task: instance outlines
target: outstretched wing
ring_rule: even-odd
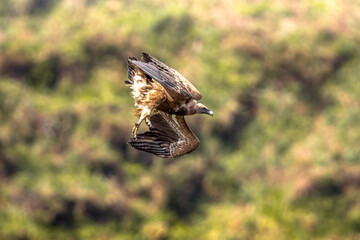
[[[162,112],[158,112],[157,114],[153,115],[150,119],[152,126],[149,131],[137,135],[137,138],[132,138],[129,143],[133,147],[139,150],[145,151],[156,155],[163,158],[178,157],[191,152],[195,150],[198,146],[200,142],[199,140],[188,127],[185,121],[184,116],[180,116],[172,115]]]
[[[186,97],[192,98],[198,100],[200,100],[202,97],[200,93],[188,80],[175,70],[169,67],[155,58],[146,53],[143,53],[142,60],[143,61],[139,61],[135,59],[129,59],[128,61],[133,64],[140,68],[146,74],[159,83],[164,87],[168,89],[178,93]]]

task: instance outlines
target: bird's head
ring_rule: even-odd
[[[213,112],[204,105],[200,103],[197,103],[195,108],[196,112],[196,113],[203,114],[207,114],[213,116]]]

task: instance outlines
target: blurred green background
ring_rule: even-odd
[[[198,1],[92,0],[0,0],[0,239],[38,240],[57,239],[123,239],[280,240],[320,239],[353,240],[360,238],[360,0],[251,1],[203,0]],[[188,116],[187,121],[202,142],[195,152],[177,159],[161,159],[133,149],[127,144],[135,118],[132,113],[134,108],[130,90],[123,84],[127,77],[126,59],[130,56],[140,57],[141,52],[147,52],[176,69],[191,81],[203,94],[202,102],[214,111],[215,116]]]

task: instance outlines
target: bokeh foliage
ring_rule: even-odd
[[[350,240],[360,238],[360,82],[360,1],[318,0],[294,1],[227,1],[223,0],[197,1],[138,1],[0,0],[0,239],[248,239],[329,239]],[[189,155],[173,160],[164,160],[132,149],[127,144],[135,118],[132,114],[133,104],[129,89],[123,83],[127,77],[126,60],[128,56],[140,56],[141,52],[148,52],[176,69],[193,82],[203,94],[202,102],[214,111],[215,117],[191,116],[186,119],[201,140],[200,148]]]

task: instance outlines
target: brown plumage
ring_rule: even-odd
[[[168,114],[160,111],[149,118],[153,126],[149,128],[151,130],[141,134],[138,134],[136,138],[132,138],[129,144],[135,148],[144,151],[157,155],[157,156],[165,158],[182,156],[183,155],[191,152],[197,148],[200,142],[187,125],[185,121],[184,116]]]
[[[130,145],[140,150],[146,151],[157,155],[161,157],[174,157],[183,155],[192,151],[198,146],[199,142],[197,138],[188,127],[184,119],[184,115],[191,115],[199,113],[203,113],[213,115],[212,111],[202,104],[197,102],[202,97],[199,91],[184,77],[176,71],[148,54],[144,53],[140,62],[135,58],[128,58],[128,74],[129,80],[125,83],[131,87],[137,109],[136,114],[139,118],[132,131],[133,137],[130,142]],[[140,125],[144,119],[151,130],[137,136],[137,131]]]

